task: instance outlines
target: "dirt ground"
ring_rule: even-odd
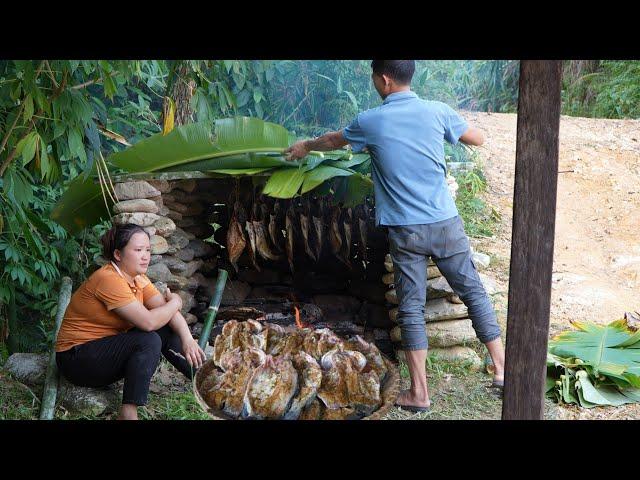
[[[550,321],[550,335],[571,328],[569,321],[573,319],[606,323],[623,317],[625,311],[640,311],[640,142],[640,121],[579,118],[562,116],[560,124],[560,149]],[[486,141],[479,151],[487,181],[487,190],[483,198],[502,216],[495,238],[471,239],[476,250],[492,255],[492,263],[488,270],[505,293],[496,297],[500,323],[505,326],[511,237],[517,118],[515,114],[467,113],[464,118],[485,131]],[[580,409],[572,407],[559,409],[556,419],[640,418],[640,405],[631,405],[615,408]]]
[[[640,121],[578,118],[562,116],[560,126],[560,152],[551,309],[551,333],[570,327],[569,320],[576,319],[606,323],[622,317],[625,311],[640,311],[640,233]],[[500,213],[501,221],[495,238],[474,240],[477,249],[491,255],[495,261],[489,269],[504,288],[508,287],[517,118],[515,114],[465,113],[466,119],[484,130],[487,141],[479,150],[488,186],[484,199]]]

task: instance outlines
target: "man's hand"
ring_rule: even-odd
[[[306,140],[302,140],[295,143],[288,148],[285,152],[285,156],[286,160],[291,161],[296,160],[305,156],[309,153],[310,149],[308,149],[306,144]]]
[[[206,356],[204,352],[200,347],[196,341],[196,340],[191,337],[187,338],[184,338],[182,342],[182,350],[185,358],[190,365],[198,369],[203,364],[206,359]]]

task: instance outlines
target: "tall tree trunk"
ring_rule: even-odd
[[[190,107],[190,101],[196,86],[195,82],[192,78],[192,71],[188,61],[177,61],[174,65],[169,77],[170,79],[167,85],[166,96],[174,100],[175,106],[174,123],[176,126],[194,122],[193,113]],[[167,111],[167,99],[165,98],[163,105],[163,111],[160,124],[164,125],[164,112]]]
[[[504,394],[502,419],[543,419],[547,352],[556,208],[561,94],[561,61],[543,61],[523,60],[520,64],[519,93],[517,119],[516,157],[513,208],[513,221],[508,303]]]

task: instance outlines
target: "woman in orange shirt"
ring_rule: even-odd
[[[137,419],[137,406],[146,405],[151,378],[157,367],[161,354],[182,373],[191,379],[195,369],[202,365],[206,355],[194,340],[181,312],[182,299],[168,289],[163,297],[145,274],[150,263],[150,237],[140,226],[129,224],[112,228],[102,237],[103,255],[110,262],[93,273],[75,292],[66,311],[56,342],[56,359],[59,370],[71,383],[81,386],[94,387],[106,386],[124,378],[123,396],[119,419]]]

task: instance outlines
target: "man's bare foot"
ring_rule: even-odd
[[[409,390],[402,390],[398,395],[395,404],[398,406],[410,406],[415,407],[430,408],[431,403],[427,395],[421,396],[413,393]]]

